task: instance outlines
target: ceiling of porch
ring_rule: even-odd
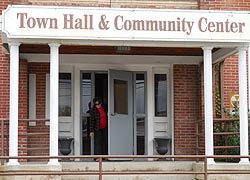
[[[145,47],[115,46],[91,46],[69,45],[62,45],[59,49],[59,53],[62,54],[83,54],[116,55],[142,55],[173,56],[203,56],[203,52],[202,48],[184,47]],[[26,44],[21,44],[20,49],[20,53],[44,54],[48,54],[50,53],[50,49],[48,45]],[[221,48],[213,48],[213,53],[219,50]]]

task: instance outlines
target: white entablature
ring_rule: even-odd
[[[82,7],[40,6],[16,5],[12,5],[2,12],[2,30],[9,39],[15,38],[20,39],[28,38],[32,39],[75,40],[79,39],[84,40],[122,41],[125,43],[128,41],[139,41],[179,42],[249,42],[250,38],[250,16],[249,12],[241,11],[218,11],[196,10],[170,10],[148,9],[135,9]]]

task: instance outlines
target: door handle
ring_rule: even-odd
[[[109,115],[113,116],[117,115],[117,113],[112,113]]]

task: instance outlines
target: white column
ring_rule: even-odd
[[[19,75],[19,47],[20,43],[9,43],[10,53],[10,91],[9,120],[9,156],[18,156],[18,95]],[[16,159],[10,159],[8,163],[8,165],[19,165],[18,160]]]
[[[239,107],[240,125],[240,155],[245,156],[243,155],[248,155],[248,117],[247,98],[247,79],[246,53],[247,48],[241,47],[243,48],[238,48],[239,51],[238,56],[239,66],[238,64],[239,70]],[[248,158],[241,158],[240,163],[249,163],[249,162]]]
[[[50,49],[50,156],[58,156],[58,95],[59,67],[59,48],[60,44],[55,43],[51,43],[50,45],[49,43]],[[59,159],[50,159],[48,164],[51,165],[59,165],[58,160]]]
[[[213,93],[212,86],[212,47],[203,47],[204,61],[204,102],[205,122],[205,155],[214,155],[214,149],[213,142],[214,144],[213,137],[213,102],[212,91]],[[213,158],[209,158],[208,161],[209,164],[213,164],[215,163]]]
[[[154,89],[153,82],[153,73],[152,69],[149,69],[147,72],[147,107],[147,126],[146,124],[147,132],[147,149],[146,151],[147,155],[153,155],[154,150],[153,147],[153,141],[154,137],[153,130],[154,122],[153,124],[154,112],[154,108],[153,104],[154,100],[153,87]],[[149,160],[151,160],[150,158]]]
[[[19,74],[19,47],[20,43],[9,43],[10,53],[10,109],[9,114],[10,112],[9,119],[9,156],[18,156],[18,94]],[[18,160],[16,159],[10,159],[8,163],[8,165],[19,165]]]

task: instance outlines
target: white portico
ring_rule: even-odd
[[[62,45],[97,46],[126,46],[161,47],[190,48],[201,48],[203,51],[203,55],[200,60],[204,62],[204,104],[205,126],[205,151],[206,155],[214,155],[213,128],[212,67],[213,63],[221,61],[228,56],[238,52],[239,68],[240,119],[241,155],[248,155],[247,81],[246,67],[246,52],[249,47],[250,37],[250,15],[246,12],[202,11],[167,10],[125,9],[65,7],[35,6],[13,6],[7,8],[0,19],[0,29],[2,33],[2,38],[4,43],[8,43],[10,51],[10,125],[9,148],[9,156],[18,156],[18,84],[19,50],[20,44],[49,44],[50,50],[50,156],[54,156],[58,155],[58,79],[60,61],[59,58],[59,50]],[[154,134],[153,123],[154,115],[153,108],[154,100],[152,95],[153,79],[153,68],[147,68],[147,75],[147,122],[146,147],[148,156],[153,154],[153,144]],[[147,60],[148,64],[160,62],[158,67],[165,61],[160,57],[157,62],[153,60]],[[17,159],[11,159],[8,164],[13,165],[19,164]],[[77,140],[74,145],[75,150],[75,154],[80,154],[79,150],[76,150],[79,144]],[[58,159],[51,159],[48,164],[58,164]],[[249,163],[248,159],[244,158],[239,163]],[[120,63],[134,66],[127,57],[127,63]],[[176,63],[173,57],[164,57],[168,59],[172,58],[172,63]],[[179,61],[178,63],[189,63],[188,60]],[[75,106],[80,105],[76,96]],[[79,132],[76,132],[74,138],[79,137]],[[214,159],[209,159],[210,164],[214,163]],[[89,60],[86,64],[93,66]],[[175,117],[171,116],[172,122]],[[120,69],[128,70],[124,67]],[[79,125],[75,123],[75,128]],[[170,138],[174,139],[173,134]],[[100,64],[105,62],[99,61]],[[113,60],[110,67],[112,67]],[[76,111],[75,114],[80,113]]]

